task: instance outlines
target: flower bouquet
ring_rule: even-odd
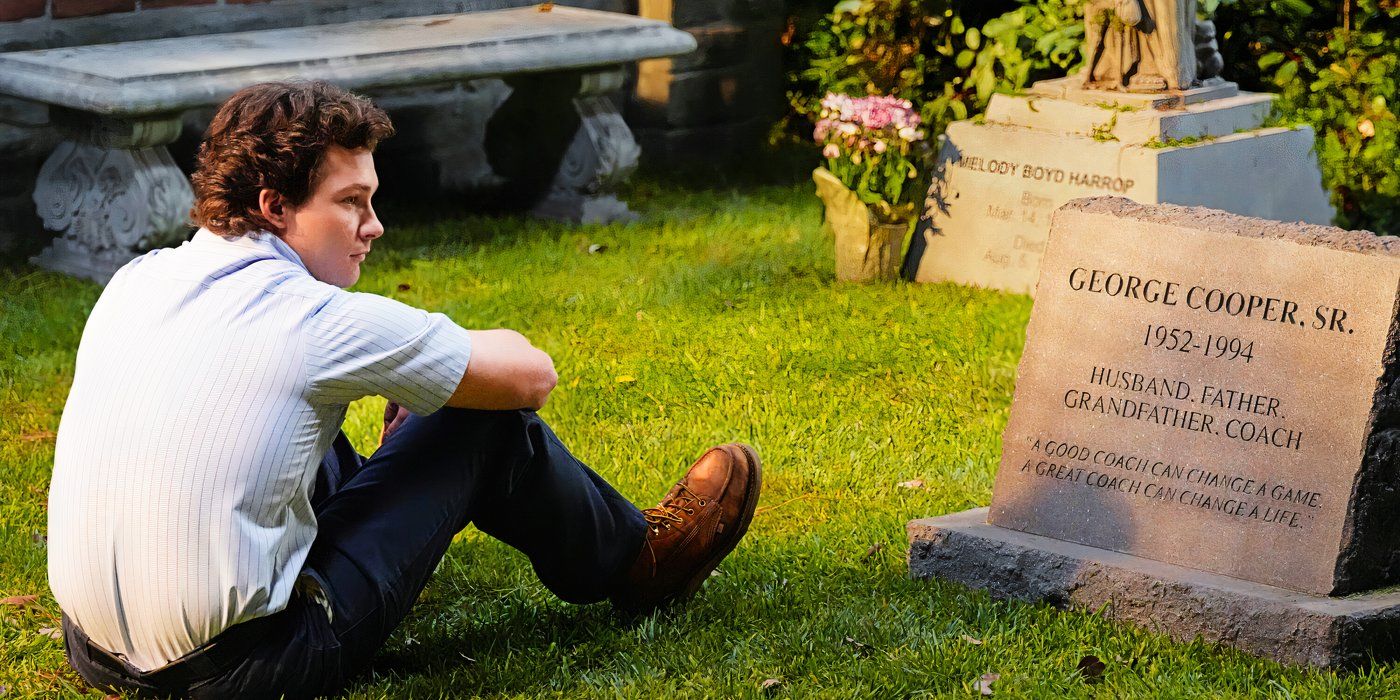
[[[826,205],[826,219],[836,237],[837,278],[845,280],[894,279],[904,239],[915,217],[917,202],[922,200],[916,163],[921,162],[927,147],[920,119],[909,101],[885,96],[857,97],[828,93],[823,99],[813,138],[821,147],[826,164],[813,172],[818,194]]]

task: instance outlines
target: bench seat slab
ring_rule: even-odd
[[[218,104],[242,87],[263,81],[317,78],[351,89],[439,83],[540,72],[594,68],[687,53],[695,49],[696,39],[664,22],[609,12],[558,6],[544,13],[537,7],[375,20],[5,53],[0,54],[0,93],[99,114],[130,116],[166,113]]]
[[[449,83],[486,77],[506,77],[518,87],[511,115],[533,109],[532,125],[547,120],[562,138],[554,147],[517,150],[518,164],[531,164],[544,176],[530,198],[534,214],[577,222],[603,222],[633,218],[630,210],[606,191],[633,171],[641,150],[615,107],[602,93],[621,88],[622,66],[638,60],[683,54],[695,49],[695,39],[664,22],[615,13],[555,6],[547,12],[535,7],[196,36],[0,54],[0,92],[50,104],[71,123],[72,138],[61,145],[43,166],[34,194],[41,220],[60,237],[33,261],[42,266],[105,282],[118,267],[145,250],[181,241],[193,194],[187,181],[164,148],[177,137],[180,111],[217,104],[246,85],[272,80],[319,79],[352,89]],[[543,84],[550,99],[525,105]]]

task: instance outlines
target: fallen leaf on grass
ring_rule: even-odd
[[[39,635],[46,636],[57,641],[63,639],[63,633],[60,628],[48,627],[38,628],[37,632]]]
[[[883,548],[883,543],[877,543],[869,547],[869,548],[862,559],[864,561],[868,561],[877,555]]]
[[[411,290],[411,285],[407,283],[399,283],[396,288],[399,291],[407,291]]]
[[[587,252],[591,254],[599,254],[607,251],[608,246],[604,244],[595,244],[588,245]],[[545,12],[549,10],[541,10]]]
[[[966,634],[962,634],[960,638],[964,641],[974,645],[982,645],[983,641]]]
[[[725,576],[724,574],[720,569],[716,568],[709,575],[709,577]]]
[[[871,651],[871,647],[869,645],[859,641],[849,636],[844,638],[843,643],[851,647],[857,655],[862,656],[868,655]]]
[[[920,479],[909,480],[909,481],[900,482],[896,485],[901,488],[910,489],[920,489],[924,487],[924,481]]]
[[[1098,657],[1094,655],[1086,655],[1079,660],[1077,668],[1086,683],[1094,684],[1101,681],[1107,665]]]
[[[759,683],[759,689],[766,692],[774,690],[782,685],[782,681],[777,678],[769,678]]]
[[[14,596],[0,599],[0,605],[23,607],[34,604],[40,597],[36,594]]]
[[[49,439],[56,437],[56,433],[49,431],[38,431],[40,432],[24,433],[18,436],[19,441],[33,441]]]
[[[635,377],[628,375],[620,375],[614,378],[617,383],[631,383],[636,381]]]
[[[992,696],[994,692],[991,685],[1000,678],[1000,674],[994,673],[986,673],[981,676],[979,680],[974,683],[974,689],[984,696]]]

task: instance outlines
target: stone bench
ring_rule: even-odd
[[[182,241],[194,194],[165,147],[179,136],[183,111],[217,104],[242,87],[269,80],[321,79],[352,90],[448,83],[487,77],[503,77],[513,90],[488,123],[486,148],[491,167],[515,186],[536,190],[534,214],[586,223],[630,218],[627,206],[605,191],[633,169],[641,150],[607,94],[622,87],[625,66],[637,60],[685,54],[697,46],[693,37],[662,22],[609,12],[554,6],[355,22],[6,53],[0,53],[0,92],[51,105],[51,117],[66,137],[43,165],[33,195],[44,226],[60,235],[33,261],[44,267],[105,282],[116,269],[145,250]]]

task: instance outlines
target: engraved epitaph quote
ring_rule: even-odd
[[[1182,228],[1164,223],[1128,222],[1062,209],[1043,264],[989,519],[999,525],[1298,590],[1326,594],[1331,588],[1346,510],[1360,461],[1400,277],[1395,259],[1277,240]]]

